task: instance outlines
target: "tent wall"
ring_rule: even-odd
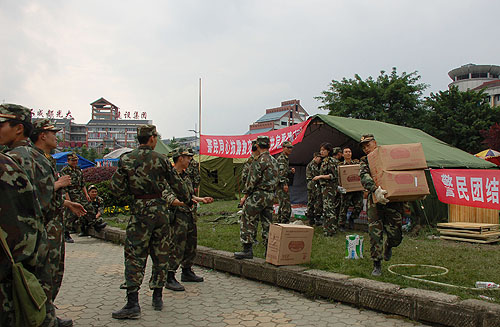
[[[201,160],[200,171],[201,169],[200,196],[210,196],[219,199],[235,199],[238,192],[241,176],[242,164],[238,162],[233,162],[233,158],[225,158],[213,157],[213,159],[207,160]]]

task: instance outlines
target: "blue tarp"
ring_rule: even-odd
[[[63,168],[63,167],[67,165],[67,155],[71,153],[72,152],[61,152],[53,154],[52,153],[52,157],[56,160],[57,170],[59,170]],[[78,162],[78,166],[82,169],[83,169],[95,166],[95,163],[84,158],[79,155],[77,155],[79,159]]]

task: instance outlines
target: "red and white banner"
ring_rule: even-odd
[[[294,145],[302,141],[306,129],[310,120],[309,119],[301,123],[285,128],[264,133],[253,134],[237,136],[223,136],[201,135],[200,140],[200,154],[207,155],[230,158],[248,158],[251,154],[251,141],[254,140],[261,135],[269,136],[270,140],[270,153],[272,154],[279,153],[282,149],[282,143],[285,141],[291,141]]]
[[[430,169],[434,186],[436,190],[439,200],[444,203],[500,210],[499,195],[500,170],[463,169]]]

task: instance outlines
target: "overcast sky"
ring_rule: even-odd
[[[123,111],[146,111],[164,138],[189,136],[198,120],[198,85],[202,77],[203,134],[228,135],[245,134],[249,125],[265,113],[265,109],[279,106],[282,100],[298,99],[310,114],[327,113],[318,109],[320,103],[313,98],[327,88],[332,79],[352,78],[357,72],[361,77],[378,76],[381,70],[390,71],[394,65],[399,73],[417,71],[422,77],[421,81],[430,85],[427,93],[446,89],[451,81],[446,73],[452,69],[468,63],[500,65],[499,19],[500,2],[487,0],[337,1],[332,0],[282,1],[264,0],[90,1],[46,1],[0,0],[0,101],[20,104],[36,109],[71,110],[77,123],[87,123],[90,118],[90,103],[102,97],[117,105]]]

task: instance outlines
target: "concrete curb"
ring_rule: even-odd
[[[443,293],[412,288],[402,288],[397,285],[361,278],[355,278],[345,275],[316,270],[298,266],[276,266],[266,263],[262,258],[256,258],[249,260],[236,260],[230,252],[212,249],[198,245],[195,263],[201,266],[264,282],[310,295],[315,295],[332,300],[352,304],[356,306],[402,316],[418,321],[448,326],[473,327],[500,327],[500,305],[483,301],[470,299],[462,301],[456,296]],[[99,233],[92,232],[94,237],[120,244],[124,244],[125,238],[125,231],[112,227],[107,227]]]

